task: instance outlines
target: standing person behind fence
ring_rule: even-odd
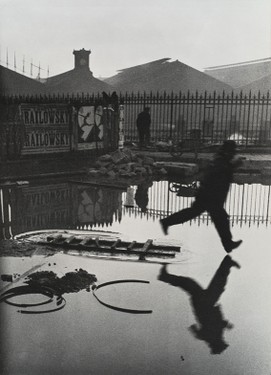
[[[141,147],[149,145],[150,141],[150,125],[151,123],[150,108],[146,106],[142,112],[138,114],[136,122],[137,127],[138,131],[139,141],[139,146]]]
[[[241,164],[241,159],[234,159],[236,151],[236,142],[229,140],[223,143],[215,156],[213,161],[206,171],[201,182],[194,201],[191,206],[160,220],[164,234],[167,234],[168,228],[173,225],[184,223],[193,219],[205,211],[208,212],[213,222],[220,237],[223,246],[226,252],[230,252],[239,246],[242,242],[241,240],[237,241],[233,241],[230,229],[229,216],[224,208],[224,206],[233,176],[233,172],[235,167]]]

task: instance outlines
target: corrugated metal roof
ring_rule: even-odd
[[[102,91],[108,92],[113,91],[111,86],[104,82],[94,77],[93,76],[89,69],[75,69],[50,78],[42,82],[32,79],[0,65],[0,94],[5,95],[22,95],[51,94],[77,94],[86,93],[93,94],[102,93]]]
[[[105,82],[113,86],[115,90],[123,92],[148,92],[152,91],[155,92],[159,91],[176,92],[180,91],[185,92],[189,91],[192,92],[211,92],[216,91],[220,92],[224,91],[227,92],[232,91],[232,87],[224,83],[177,60],[172,62],[168,61],[170,59],[166,58],[130,68],[124,69],[115,76],[105,79]]]
[[[234,64],[218,66],[206,69],[205,73],[230,85],[235,88],[240,88],[249,85],[253,82],[259,81],[270,74],[271,74],[271,58],[267,58],[265,59],[255,60]],[[261,85],[258,87],[261,88]]]
[[[48,79],[45,85],[47,93],[86,93],[93,94],[105,91],[107,92],[112,91],[112,87],[108,84],[94,77],[92,73],[89,69],[74,69],[72,70],[55,76]]]
[[[40,94],[44,93],[44,86],[42,83],[30,78],[16,72],[0,65],[0,95],[31,95]]]
[[[264,94],[271,90],[271,74],[269,74],[257,80],[241,87],[237,88],[239,91],[243,91],[245,93],[249,93],[250,91],[254,94],[256,94],[259,92],[262,94]]]

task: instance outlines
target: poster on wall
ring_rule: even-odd
[[[41,153],[64,152],[70,151],[71,145],[71,132],[70,128],[71,118],[71,110],[69,106],[65,104],[36,104],[30,103],[28,104],[21,104],[20,109],[22,121],[25,127],[25,137],[22,154],[37,154]]]
[[[95,106],[83,106],[79,108],[78,113],[77,119],[78,127],[77,131],[78,137],[78,150],[85,150],[96,149],[104,147],[103,141],[104,139],[104,126],[102,121],[103,117],[103,107],[99,106],[95,108]]]

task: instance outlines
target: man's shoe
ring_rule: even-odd
[[[168,235],[168,224],[167,226],[164,219],[161,219],[160,222],[161,227],[164,234],[164,235]]]
[[[240,264],[233,260],[231,260],[231,267],[237,267],[235,268],[240,269],[241,268]]]
[[[229,253],[234,249],[240,246],[243,241],[241,240],[237,241],[232,241],[229,243],[225,245],[224,246],[225,251],[228,253]]]
[[[167,263],[163,265],[161,269],[157,278],[158,280],[163,281],[165,276],[167,275],[166,266],[167,268]]]
[[[238,263],[232,259],[230,255],[226,255],[223,261],[224,263],[224,260],[226,264],[227,263],[229,267],[235,267],[239,269],[242,267],[238,264],[240,263]]]

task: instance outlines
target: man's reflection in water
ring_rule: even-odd
[[[193,324],[189,329],[196,338],[206,341],[210,348],[212,354],[221,354],[229,345],[224,341],[223,334],[224,329],[228,328],[229,329],[233,328],[233,325],[223,318],[221,308],[217,301],[225,289],[228,276],[230,272],[230,268],[234,266],[240,268],[239,264],[232,260],[228,254],[223,260],[210,283],[207,289],[203,289],[199,284],[189,277],[178,276],[168,273],[165,264],[161,269],[158,279],[174,286],[180,287],[191,296],[191,302],[198,324]]]
[[[147,211],[148,201],[149,203],[148,192],[149,188],[152,186],[152,182],[148,181],[145,182],[137,186],[137,189],[135,195],[135,201],[136,203],[143,213],[144,213]]]

